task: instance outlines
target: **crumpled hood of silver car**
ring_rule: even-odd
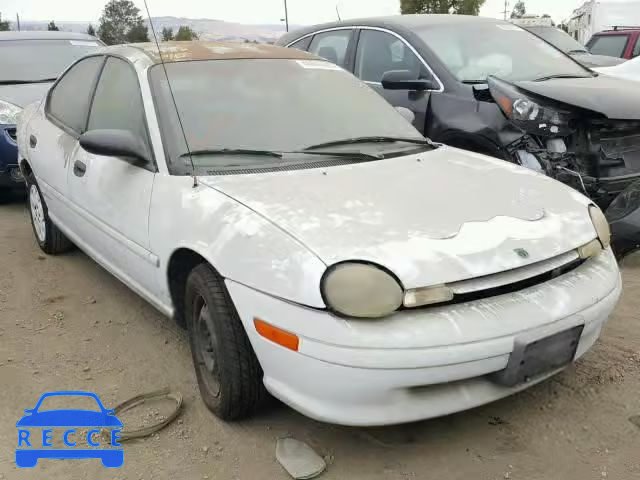
[[[410,288],[466,279],[519,267],[569,251],[595,238],[595,232],[587,211],[588,199],[560,183],[526,169],[495,159],[447,147],[398,158],[323,169],[319,168],[271,173],[200,177],[202,183],[235,199],[266,218],[303,243],[327,265],[346,260],[366,260],[385,266],[398,276],[406,288]]]

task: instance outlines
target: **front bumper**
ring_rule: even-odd
[[[24,181],[18,165],[18,147],[16,141],[16,125],[0,125],[0,189],[24,188]]]
[[[333,316],[325,311],[306,308],[274,298],[228,280],[227,286],[264,372],[264,383],[272,394],[307,416],[326,422],[357,426],[385,425],[420,420],[460,411],[498,399],[528,387],[555,373],[550,372],[515,387],[503,387],[489,380],[488,375],[506,368],[516,337],[525,332],[548,335],[584,324],[575,359],[585,353],[598,337],[621,292],[620,276],[612,251],[608,250],[566,274],[544,283],[513,293],[462,304],[400,312],[384,320],[347,320]],[[295,352],[279,346],[258,335],[253,325],[254,316],[296,334],[300,339],[299,351]]]

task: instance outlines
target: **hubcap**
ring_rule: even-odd
[[[194,312],[197,316],[197,327],[196,331],[199,366],[204,374],[204,379],[211,393],[215,396],[219,395],[220,388],[218,372],[218,366],[215,358],[215,354],[217,347],[217,339],[212,320],[210,316],[208,307],[203,298],[200,297],[197,302],[200,307],[199,311]]]
[[[29,200],[32,220],[35,232],[40,242],[44,243],[46,239],[46,228],[44,212],[42,201],[36,185],[30,185],[30,193]]]

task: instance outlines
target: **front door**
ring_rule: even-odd
[[[387,90],[382,87],[381,81],[385,72],[396,70],[409,70],[418,79],[435,80],[426,67],[404,40],[388,32],[370,29],[361,29],[356,50],[354,74],[379,93],[394,107],[405,107],[412,111],[415,117],[413,124],[421,133],[425,133],[425,123],[429,99],[430,91],[392,90]]]
[[[157,259],[149,250],[148,220],[152,189],[156,170],[152,158],[138,78],[132,66],[120,58],[108,57],[98,83],[88,117],[87,131],[102,129],[118,129],[130,131],[145,145],[150,160],[146,163],[137,163],[130,159],[93,155],[78,146],[68,169],[68,194],[77,213],[75,229],[86,244],[82,246],[110,270],[133,288],[146,293],[153,289],[154,277],[157,272]]]

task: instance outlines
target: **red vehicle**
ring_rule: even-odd
[[[608,30],[594,34],[589,41],[586,46],[590,53],[596,55],[605,55],[627,59],[631,59],[640,55],[640,27],[614,27],[614,30]]]

